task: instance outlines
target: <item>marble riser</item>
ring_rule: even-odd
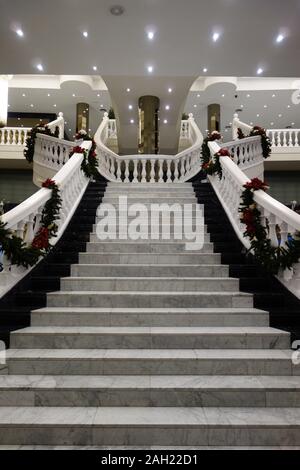
[[[160,329],[155,328],[133,328],[129,331],[120,327],[112,328],[108,327],[100,328],[70,328],[58,327],[38,328],[29,327],[11,333],[11,348],[18,349],[120,349],[224,349],[288,349],[290,345],[290,334],[276,330],[255,328],[255,331],[244,328],[207,328],[198,329],[194,326],[188,331],[181,327]]]
[[[101,242],[98,238],[98,242],[88,242],[86,249],[89,252],[94,252],[99,253],[104,252],[131,253],[143,253],[147,252],[154,253],[180,253],[185,252],[185,243],[166,243],[163,245],[160,243],[151,243],[137,244],[122,242],[101,243]],[[204,243],[202,248],[196,252],[213,253],[213,248],[214,248],[212,243]]]
[[[124,193],[132,195],[133,194],[141,195],[148,194],[152,194],[162,196],[169,195],[191,195],[195,196],[195,193],[193,187],[179,188],[158,188],[156,191],[155,188],[140,188],[136,187],[126,188],[123,187],[123,192],[116,188],[112,188],[108,185],[106,189],[105,194],[116,194],[116,195]]]
[[[176,251],[176,245],[178,244],[182,245],[183,243],[185,244],[185,237],[181,240],[174,239],[173,235],[171,240],[162,240],[160,236],[160,240],[131,240],[130,239],[126,240],[115,240],[117,241],[106,239],[108,240],[102,240],[100,241],[95,231],[90,234],[90,243],[95,243],[108,244],[119,243],[129,245],[133,245],[137,246],[141,245],[146,248],[149,242],[152,244],[154,243],[157,244],[159,243],[162,248],[162,253],[165,245],[171,244],[174,248],[174,251]],[[210,234],[206,233],[206,227],[204,233],[204,240],[203,238],[204,243],[210,243]]]
[[[171,325],[182,326],[245,326],[269,326],[269,314],[265,312],[254,311],[249,310],[244,312],[230,312],[230,310],[222,312],[200,313],[190,313],[187,311],[184,313],[175,313],[170,311],[165,313],[157,312],[146,313],[142,308],[140,313],[127,311],[121,312],[95,312],[88,308],[74,311],[74,309],[57,309],[45,308],[31,312],[31,326],[118,326],[122,327],[147,326],[167,326]]]
[[[86,253],[79,253],[79,264],[139,264],[160,265],[197,264],[221,264],[221,255],[217,253],[201,253],[189,251],[183,253],[168,254],[160,253],[137,253],[133,254],[129,253]]]
[[[239,289],[239,280],[225,277],[221,278],[189,278],[139,277],[122,277],[118,278],[114,277],[110,278],[106,277],[70,277],[66,278],[61,278],[60,282],[61,286],[61,292],[70,291],[74,292],[79,291],[103,291],[126,292],[136,291],[149,292],[212,292],[210,291],[237,292]]]
[[[100,377],[86,376],[7,376],[4,381],[0,380],[0,406],[53,407],[113,407],[117,406],[140,407],[244,407],[300,407],[299,377],[288,378],[288,384],[274,377],[229,376],[196,376],[104,376]]]
[[[166,349],[162,350],[156,349],[146,350],[142,349],[94,350],[82,350],[58,349],[54,350],[38,349],[31,349],[16,350],[12,349],[7,352],[7,358],[9,374],[32,375],[161,375],[244,375],[283,376],[300,375],[300,366],[293,366],[290,351],[278,350],[231,350],[227,349],[217,350],[212,349],[206,350],[176,350]]]
[[[118,195],[107,196],[106,193],[102,199],[102,203],[107,203],[119,205],[119,196],[126,196],[128,204],[143,203],[141,204],[147,203],[147,204],[151,203],[156,204],[167,204],[171,205],[174,204],[178,204],[181,206],[184,204],[193,204],[193,205],[197,204],[197,199],[195,195],[182,196],[178,195],[172,195],[168,197],[164,195],[160,197],[155,195],[148,194],[142,195],[138,194],[136,195],[121,193]]]
[[[201,265],[197,266],[191,265],[173,265],[168,266],[158,265],[159,266],[151,265],[102,265],[71,265],[71,276],[93,277],[102,276],[114,276],[141,277],[145,276],[162,277],[203,277],[229,277],[229,270],[228,266],[222,265]]]
[[[214,292],[210,293],[164,292],[122,292],[104,292],[99,293],[87,291],[77,292],[66,292],[55,292],[47,294],[47,305],[51,307],[116,307],[141,308],[146,307],[151,308],[180,307],[178,308],[202,307],[237,307],[253,307],[253,298],[251,294]]]

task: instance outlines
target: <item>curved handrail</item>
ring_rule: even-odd
[[[99,160],[99,170],[101,174],[111,181],[128,182],[130,181],[134,183],[143,182],[171,182],[186,181],[194,176],[199,170],[201,162],[201,147],[203,140],[202,134],[195,122],[191,113],[188,120],[189,126],[189,133],[193,143],[189,148],[173,156],[155,155],[134,155],[120,156],[111,150],[105,145],[108,138],[107,129],[109,120],[106,112],[94,137],[97,147],[97,152]]]
[[[83,157],[82,153],[77,153],[70,158],[55,175],[53,179],[57,184],[60,190],[60,194],[62,201],[59,218],[56,222],[58,226],[58,231],[55,238],[50,240],[52,245],[55,245],[60,238],[74,213],[88,184],[88,179],[82,171],[81,168]],[[1,221],[7,224],[7,228],[11,230],[27,244],[30,244],[41,226],[41,218],[43,209],[46,203],[51,198],[51,190],[46,188],[41,188],[34,194],[8,212],[1,216]],[[29,272],[33,268],[27,268],[11,265],[4,255],[3,264],[4,268],[0,275],[0,298],[7,292]],[[88,151],[92,145],[91,141],[84,141],[80,146]]]
[[[218,176],[209,176],[209,179],[232,225],[238,237],[244,246],[248,249],[250,248],[250,240],[244,236],[245,226],[241,223],[239,210],[243,188],[244,184],[250,181],[243,171],[237,165],[234,161],[227,157],[221,157],[220,162],[222,169],[222,177],[220,180]],[[262,215],[262,223],[268,223],[269,231],[269,238],[274,246],[278,246],[277,229],[279,227],[281,234],[281,244],[284,245],[287,240],[290,233],[293,234],[300,230],[300,215],[299,215],[272,197],[262,190],[254,191],[254,199]],[[277,277],[285,286],[300,299],[300,263],[297,263],[292,270],[288,270],[284,272],[280,272]],[[209,147],[212,156],[221,149],[217,142],[209,142]]]
[[[232,134],[233,140],[237,140],[238,138],[238,128],[239,128],[244,132],[247,134],[249,134],[253,128],[253,126],[247,124],[241,121],[240,120],[237,113],[235,113],[233,118],[232,127]]]

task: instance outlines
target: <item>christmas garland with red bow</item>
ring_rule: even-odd
[[[244,190],[241,196],[241,202],[239,210],[241,214],[241,221],[246,227],[243,236],[249,238],[250,242],[250,247],[248,251],[253,253],[255,258],[266,270],[272,274],[278,274],[279,270],[291,269],[294,264],[300,259],[300,235],[297,231],[294,235],[288,233],[288,239],[282,246],[281,233],[279,225],[275,226],[278,246],[273,246],[269,237],[269,225],[267,220],[265,226],[261,222],[261,212],[258,208],[254,198],[255,191],[260,190],[267,191],[269,188],[266,183],[257,178],[255,178],[244,185]]]
[[[79,154],[83,154],[83,160],[81,164],[81,168],[84,173],[88,178],[92,177],[96,179],[99,177],[99,173],[97,169],[98,165],[97,155],[96,151],[96,144],[93,138],[86,135],[80,137],[85,141],[87,140],[93,142],[89,151],[78,145],[74,147],[70,153],[70,157],[75,153]]]
[[[36,264],[40,257],[44,257],[49,251],[51,249],[50,238],[55,237],[58,229],[56,221],[59,217],[59,213],[61,205],[61,199],[57,185],[54,180],[48,179],[41,185],[44,187],[52,190],[51,198],[46,202],[41,215],[41,226],[29,246],[11,230],[6,228],[6,225],[0,219],[0,246],[6,257],[10,262],[11,265],[23,266],[27,268]]]
[[[270,155],[272,150],[272,146],[270,138],[267,136],[266,131],[265,129],[259,126],[254,126],[250,132],[248,136],[245,136],[243,132],[240,128],[237,129],[237,133],[238,139],[243,139],[247,137],[257,136],[261,136],[261,142],[262,148],[263,158],[267,159]]]
[[[53,134],[50,130],[47,126],[48,125],[38,124],[32,128],[26,140],[26,145],[23,152],[26,159],[29,163],[33,162],[35,143],[36,137],[38,133],[58,138],[59,134],[59,129],[57,125]]]

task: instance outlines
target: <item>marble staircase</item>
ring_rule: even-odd
[[[227,243],[226,237],[218,237],[218,228],[213,241],[208,227],[223,223],[223,218],[215,219],[213,210],[202,227],[204,242],[202,249],[195,252],[185,250],[185,240],[113,240],[99,241],[96,232],[97,216],[85,252],[80,253],[77,265],[72,263],[70,277],[61,277],[60,290],[47,293],[47,305],[31,312],[31,326],[11,333],[11,348],[7,352],[7,367],[0,369],[0,446],[76,446],[115,447],[121,446],[236,447],[300,446],[300,366],[293,365],[289,332],[269,327],[269,312],[253,307],[253,294],[240,291],[239,279],[229,276],[229,268],[215,250],[218,243]],[[119,194],[128,195],[128,203],[197,203],[192,183],[168,184],[131,184],[109,183],[102,202],[117,204]],[[199,185],[197,202],[206,205],[207,194]],[[82,225],[88,215],[81,216]]]

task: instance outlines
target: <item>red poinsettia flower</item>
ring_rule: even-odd
[[[84,149],[83,148],[79,146],[74,146],[72,150],[73,154],[76,153],[84,153]]]
[[[254,235],[255,233],[255,226],[251,224],[249,224],[248,226],[247,224],[246,231],[249,233],[247,234]]]
[[[208,140],[211,141],[219,140],[221,139],[221,135],[218,131],[214,131],[209,135]]]
[[[43,249],[47,249],[49,246],[49,232],[48,228],[44,227],[41,227],[38,232],[34,238],[32,242],[32,247],[38,249],[42,250]]]
[[[48,189],[52,188],[56,185],[55,181],[49,178],[47,179],[42,183],[42,187],[48,188]]]
[[[224,148],[222,148],[214,155],[217,156],[221,157],[226,156],[231,157],[231,155],[228,149]]]
[[[263,181],[258,178],[254,178],[249,182],[248,182],[243,186],[247,189],[260,190],[266,191],[269,187],[266,182]]]
[[[255,126],[252,128],[251,135],[262,135],[266,134],[266,133],[265,129],[259,126]]]
[[[91,152],[90,152],[89,156],[95,158],[97,155],[98,154],[94,151],[93,151]]]
[[[245,224],[250,224],[252,223],[254,219],[253,216],[253,212],[249,209],[245,209],[242,214],[242,216],[241,221]]]

